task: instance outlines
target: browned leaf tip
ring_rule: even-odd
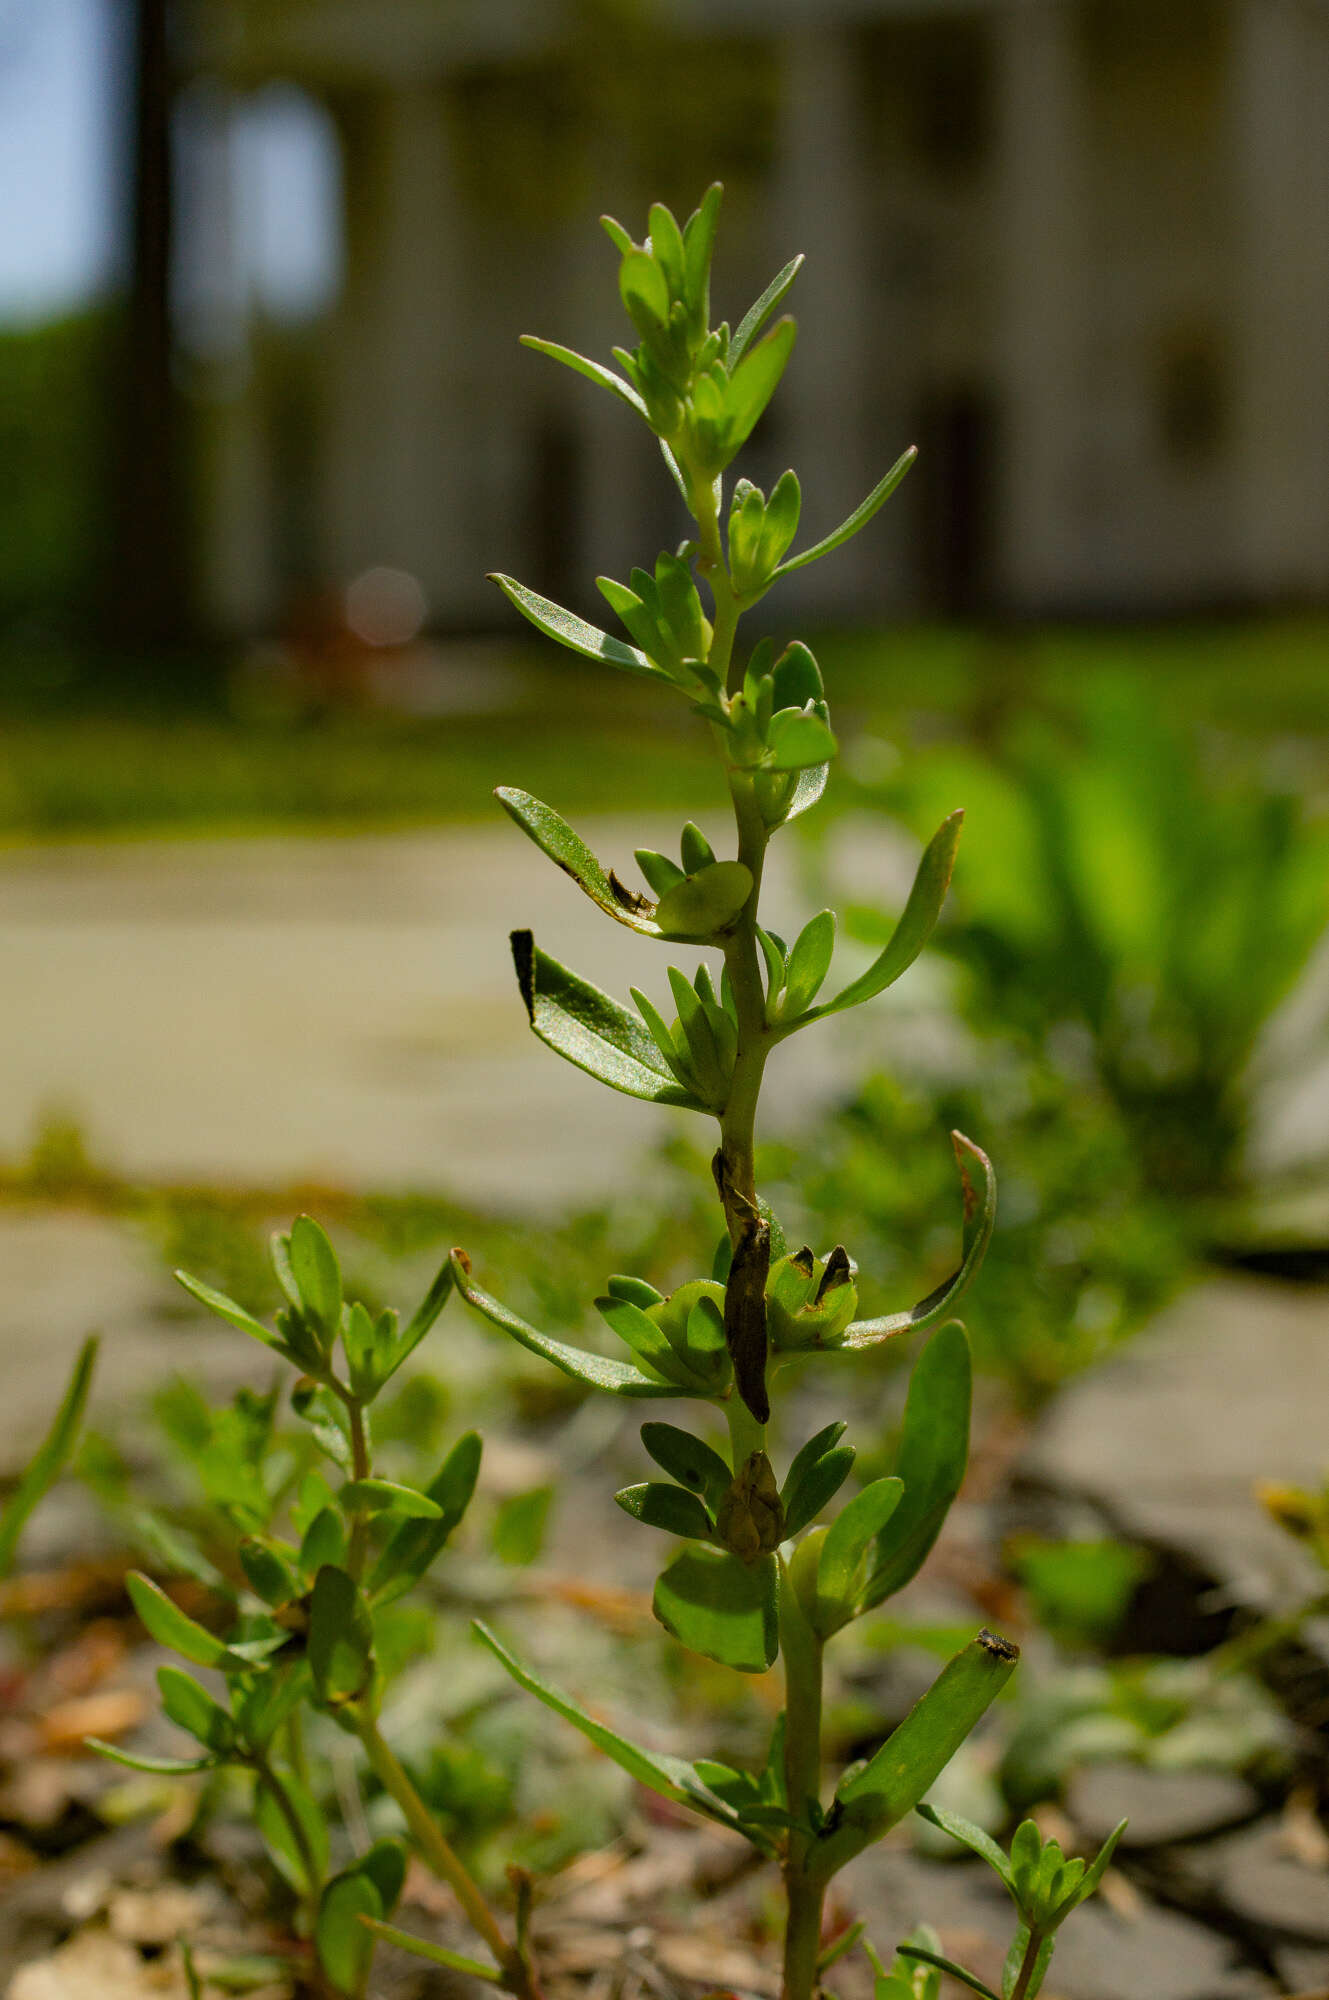
[[[533,1021],[535,997],[534,959],[535,951],[532,932],[528,930],[518,930],[510,933],[510,943],[520,991],[529,1016]]]

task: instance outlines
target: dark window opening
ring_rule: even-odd
[[[967,614],[983,608],[991,598],[993,573],[994,468],[996,463],[996,415],[993,398],[984,387],[968,384],[933,391],[923,400],[917,427],[919,459],[913,474],[919,547],[918,573],[928,607],[942,614]]]
[[[932,22],[882,22],[865,25],[856,37],[865,130],[873,137],[878,155],[888,154],[897,140],[908,156],[931,177],[943,181],[967,180],[983,169],[992,151],[994,120],[993,55],[991,34],[985,22],[949,19]]]
[[[527,541],[531,577],[535,588],[559,601],[579,601],[585,590],[579,578],[580,553],[578,528],[583,501],[583,471],[582,442],[576,427],[558,413],[546,411],[540,415],[529,449],[530,480]]]
[[[1197,466],[1211,461],[1222,447],[1226,428],[1226,399],[1222,359],[1215,341],[1200,333],[1180,333],[1165,342],[1156,366],[1155,395],[1158,430],[1166,456],[1179,466]]]

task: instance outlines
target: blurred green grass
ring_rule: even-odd
[[[365,829],[462,822],[489,817],[494,785],[517,782],[572,814],[625,809],[696,812],[716,802],[715,774],[702,733],[683,702],[663,702],[652,688],[565,658],[517,651],[510,657],[519,681],[510,706],[487,707],[483,663],[477,667],[472,711],[425,718],[343,708],[259,721],[228,712],[214,676],[191,701],[185,675],[172,699],[119,700],[104,674],[83,693],[78,675],[43,699],[11,699],[0,711],[0,839],[30,839]],[[816,636],[845,751],[890,755],[953,733],[983,741],[1017,708],[1073,716],[1084,687],[1108,672],[1147,687],[1158,714],[1185,729],[1216,731],[1299,758],[1309,790],[1329,784],[1329,620],[1310,618],[1203,626],[1035,630],[920,627]]]

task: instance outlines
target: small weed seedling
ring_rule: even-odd
[[[200,1746],[186,1759],[145,1758],[101,1742],[92,1747],[133,1769],[180,1775],[234,1766],[253,1774],[256,1822],[276,1865],[295,1891],[314,1941],[322,1988],[355,2000],[367,1993],[375,1937],[402,1893],[407,1854],[399,1842],[385,1838],[333,1873],[328,1826],[308,1779],[302,1715],[314,1710],[357,1739],[383,1789],[396,1801],[423,1861],[453,1890],[469,1922],[494,1956],[488,1962],[429,1947],[439,1962],[491,1981],[523,2000],[540,2000],[524,1939],[526,1892],[519,1888],[517,1939],[508,1941],[475,1882],[440,1830],[377,1725],[384,1680],[374,1641],[388,1607],[421,1580],[465,1515],[478,1477],[482,1442],[473,1431],[461,1437],[423,1491],[376,1476],[369,1413],[378,1396],[432,1327],[453,1286],[446,1264],[409,1323],[345,1300],[337,1257],[325,1233],[302,1216],[273,1245],[274,1267],[287,1301],[271,1329],[226,1296],[181,1272],[176,1275],[197,1299],[300,1371],[290,1399],[330,1477],[289,1453],[274,1431],[278,1395],[245,1393],[217,1420],[199,1468],[210,1498],[235,1530],[240,1588],[210,1566],[205,1581],[227,1611],[222,1636],[192,1618],[145,1574],[130,1574],[129,1594],[151,1637],[189,1662],[224,1676],[224,1703],[183,1670],[167,1665],[158,1674],[164,1712]]]
[[[664,1474],[615,1495],[628,1515],[683,1542],[657,1580],[653,1608],[663,1626],[691,1651],[751,1674],[783,1662],[786,1701],[760,1772],[660,1756],[631,1744],[532,1675],[490,1631],[480,1634],[513,1676],[652,1790],[738,1832],[781,1865],[787,1897],[783,2000],[810,2000],[821,1976],[823,1899],[834,1874],[915,1808],[1013,1672],[1018,1649],[984,1630],[955,1657],[877,1753],[843,1773],[827,1801],[820,1744],[824,1649],[840,1630],[907,1584],[925,1560],[959,1488],[967,1458],[971,1389],[967,1336],[950,1314],[976,1272],[993,1226],[995,1188],[989,1161],[970,1139],[952,1134],[963,1187],[963,1249],[955,1272],[917,1305],[885,1318],[858,1320],[855,1265],[839,1244],[823,1255],[789,1242],[755,1184],[754,1128],[767,1059],[797,1032],[880,994],[909,968],[934,929],[950,879],[962,816],[952,812],[925,850],[899,923],[875,962],[825,1000],[837,920],[823,910],[789,943],[763,924],[759,904],[764,858],[773,834],[820,799],[836,749],[820,671],[807,645],[760,642],[744,662],[735,647],[739,619],[780,579],[831,553],[868,524],[910,468],[909,450],[839,529],[791,557],[800,517],[800,482],[787,470],[768,494],[738,478],[725,505],[725,473],[772,399],[795,342],[792,318],[762,331],[794,281],[801,258],[785,267],[737,328],[710,326],[709,275],[721,190],[713,186],[684,229],[657,204],[644,245],[606,218],[637,347],[614,350],[621,374],[543,339],[526,343],[592,379],[647,423],[695,526],[692,537],[623,584],[603,577],[598,587],[630,637],[612,637],[505,576],[495,580],[529,622],[566,648],[680,694],[710,730],[725,771],[738,833],[734,858],[719,858],[695,824],[684,827],[677,858],[639,849],[643,891],[627,886],[550,807],[517,789],[497,794],[515,823],[612,919],[653,940],[714,948],[723,965],[668,973],[673,1018],[634,988],[635,1014],[516,933],[512,939],[518,982],[536,1036],[611,1089],[717,1119],[720,1139],[712,1164],[725,1229],[712,1271],[665,1296],[633,1276],[610,1277],[596,1308],[631,1356],[616,1360],[549,1338],[481,1289],[463,1252],[453,1253],[454,1281],[467,1302],[528,1349],[587,1386],[645,1401],[691,1399],[724,1419],[723,1440],[655,1420],[642,1426],[644,1449]],[[767,1450],[773,1381],[787,1361],[846,1354],[935,1327],[913,1368],[895,1473],[862,1487],[828,1525],[816,1525],[854,1464],[839,1421],[801,1443],[779,1479]],[[1023,2000],[1037,1988],[1028,1966],[1010,1984]]]

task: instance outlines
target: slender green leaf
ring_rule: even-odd
[[[318,1571],[311,1596],[307,1656],[320,1703],[332,1708],[359,1698],[367,1690],[373,1673],[373,1637],[369,1616],[357,1586],[346,1570],[328,1564]]]
[[[402,1517],[437,1521],[443,1510],[429,1497],[413,1489],[378,1477],[368,1477],[345,1485],[339,1496],[341,1505],[349,1512],[390,1513]]]
[[[904,1485],[904,1499],[879,1536],[859,1608],[867,1610],[899,1590],[915,1576],[932,1547],[963,1481],[968,1455],[972,1377],[969,1344],[963,1327],[953,1321],[939,1329],[919,1355],[911,1375],[896,1470]]]
[[[683,236],[675,217],[665,204],[657,202],[651,205],[648,215],[649,243],[650,251],[666,276],[670,291],[675,298],[684,297],[686,287],[685,252]]]
[[[679,1084],[644,1025],[618,1003],[536,948],[530,931],[512,932],[512,949],[518,980],[533,1031],[547,1046],[613,1089],[648,1101],[700,1110],[708,1107]]]
[[[237,1726],[248,1744],[258,1749],[266,1749],[278,1730],[298,1706],[309,1698],[310,1678],[307,1667],[302,1663],[284,1671],[260,1676],[240,1688],[233,1696],[233,1705]]]
[[[390,1365],[381,1379],[380,1387],[392,1376],[431,1329],[439,1317],[452,1290],[453,1280],[450,1260],[444,1260],[426,1295],[406,1326],[398,1336]]]
[[[178,1268],[173,1274],[178,1283],[209,1310],[265,1345],[281,1353],[286,1353],[285,1344],[277,1334],[225,1295]]]
[[[732,1482],[733,1474],[728,1464],[711,1446],[678,1427],[660,1422],[648,1422],[641,1427],[642,1442],[650,1457],[683,1486],[700,1495],[713,1511],[720,1503]]]
[[[614,1333],[631,1349],[639,1364],[655,1372],[671,1383],[684,1383],[691,1388],[701,1386],[689,1368],[681,1364],[677,1353],[658,1321],[633,1302],[609,1295],[595,1299],[596,1309]]]
[[[182,1776],[217,1768],[221,1760],[216,1754],[190,1759],[145,1756],[125,1750],[96,1737],[85,1737],[83,1746],[97,1755],[133,1770],[151,1775],[168,1776]]]
[[[730,342],[728,357],[730,366],[736,366],[771,314],[776,310],[790,290],[804,261],[804,256],[799,254],[789,261],[766,288],[741,321]]]
[[[499,786],[494,794],[512,819],[550,859],[576,882],[583,892],[613,919],[647,936],[660,936],[660,926],[649,914],[645,899],[624,888],[610,875],[572,827],[551,808],[523,791]]]
[[[928,1803],[920,1803],[916,1809],[921,1817],[948,1834],[985,1860],[1010,1892],[1014,1895],[1014,1882],[1010,1862],[998,1843],[982,1828],[956,1814]]]
[[[336,1992],[353,2000],[362,2000],[370,1972],[376,1939],[361,1920],[366,1917],[381,1921],[384,1913],[380,1894],[371,1879],[355,1866],[329,1880],[321,1897],[313,1936],[320,1964]]]
[[[829,778],[829,762],[799,771],[791,800],[780,823],[786,823],[804,813],[819,802],[825,791]]]
[[[778,1653],[778,1566],[774,1555],[762,1555],[750,1567],[728,1552],[700,1548],[682,1551],[658,1578],[653,1599],[654,1614],[667,1631],[690,1650],[743,1672],[758,1673],[770,1668]]]
[[[918,1330],[937,1323],[952,1311],[976,1276],[991,1237],[996,1215],[996,1178],[991,1162],[979,1147],[957,1131],[950,1135],[961,1177],[963,1198],[961,1260],[955,1271],[935,1290],[905,1312],[850,1324],[836,1349],[852,1351],[874,1345],[901,1333]]]
[[[793,319],[785,317],[735,363],[732,346],[729,359],[730,377],[724,400],[727,447],[731,454],[745,442],[769,403],[786,367],[796,339],[797,329]]]
[[[715,181],[707,190],[698,208],[688,220],[683,230],[686,296],[700,324],[704,326],[709,318],[709,280],[711,261],[722,194],[722,185]]]
[[[786,575],[810,564],[839,548],[862,529],[897,488],[917,457],[917,447],[910,447],[860,505],[835,531],[813,547],[782,563],[776,573],[777,577]]]
[[[342,1329],[342,1342],[348,1366],[350,1386],[355,1394],[366,1401],[372,1399],[378,1385],[378,1365],[381,1358],[385,1363],[392,1344],[380,1342],[378,1323],[361,1301],[357,1300],[349,1306]]]
[[[656,895],[661,896],[686,879],[683,869],[670,858],[654,850],[643,848],[637,848],[634,856],[644,877]]]
[[[818,1629],[824,1638],[848,1621],[856,1607],[855,1581],[869,1547],[896,1511],[904,1491],[901,1480],[890,1476],[870,1483],[849,1501],[830,1526],[819,1559],[816,1585]]]
[[[624,305],[644,336],[655,326],[664,326],[669,319],[670,299],[664,272],[648,251],[634,246],[622,259],[619,275],[619,288]]]
[[[962,808],[949,815],[924,851],[904,910],[891,937],[873,965],[832,1000],[814,1008],[803,1017],[804,1023],[863,1003],[892,985],[915,961],[936,925],[950,882],[964,816]]]
[[[819,1843],[813,1868],[826,1879],[873,1841],[881,1837],[924,1797],[1014,1670],[1019,1655],[1016,1646],[985,1631],[951,1661],[871,1759],[845,1776],[837,1790],[834,1829]]]
[[[1050,1921],[1059,1925],[1073,1908],[1087,1900],[1098,1887],[1128,1824],[1127,1819],[1122,1819],[1109,1834],[1098,1854],[1088,1866],[1080,1880],[1062,1905],[1058,1906]]]
[[[536,1330],[474,1283],[458,1252],[454,1251],[454,1270],[459,1293],[470,1304],[529,1351],[536,1354],[579,1382],[620,1395],[650,1398],[696,1394],[669,1382],[657,1381],[630,1364],[579,1349]]]
[[[325,1232],[310,1216],[296,1216],[290,1233],[289,1250],[291,1265],[306,1313],[321,1329],[326,1344],[334,1340],[339,1329],[342,1301],[342,1280],[335,1252]]]
[[[666,1296],[646,1281],[631,1275],[616,1274],[609,1277],[606,1282],[606,1291],[613,1297],[627,1300],[645,1310],[663,1303]]]
[[[625,255],[635,248],[633,240],[627,230],[611,216],[603,213],[599,219],[602,227],[621,255]]]
[[[261,1777],[255,1789],[254,1814],[256,1826],[284,1879],[300,1894],[317,1893],[326,1872],[329,1856],[329,1833],[327,1819],[307,1786],[287,1767],[273,1773],[304,1835],[304,1843],[314,1864],[314,1879],[310,1879],[301,1848],[272,1786]]]
[[[344,1564],[346,1551],[346,1530],[340,1514],[330,1506],[321,1509],[309,1525],[302,1540],[299,1555],[300,1566],[305,1575],[311,1577],[326,1565],[340,1566]]]
[[[249,1664],[229,1649],[226,1644],[180,1610],[161,1588],[140,1572],[132,1571],[126,1577],[127,1590],[136,1611],[152,1638],[196,1664],[210,1668],[237,1671]]]
[[[614,1493],[615,1502],[628,1514],[643,1523],[679,1537],[706,1540],[713,1538],[713,1524],[701,1500],[693,1493],[671,1483],[650,1481],[628,1487]]]
[[[240,1562],[251,1588],[269,1606],[281,1606],[302,1594],[303,1584],[297,1569],[283,1553],[257,1537],[249,1536],[241,1540],[238,1551]]]
[[[591,381],[607,389],[638,414],[649,421],[646,404],[634,387],[607,367],[560,344],[534,336],[524,335],[519,338],[522,345],[572,369]]]
[[[835,1420],[806,1441],[796,1454],[789,1467],[782,1490],[782,1497],[787,1508],[790,1499],[798,1484],[814,1464],[839,1443],[847,1426],[845,1420]]]
[[[367,1588],[379,1603],[390,1601],[412,1585],[428,1569],[464,1517],[475,1490],[482,1458],[482,1440],[475,1431],[464,1433],[452,1449],[426,1492],[439,1511],[436,1521],[409,1520],[398,1527],[385,1546],[369,1578]]]
[[[99,1343],[95,1336],[84,1341],[50,1429],[26,1467],[18,1485],[0,1517],[0,1578],[6,1576],[13,1563],[20,1533],[34,1509],[58,1477],[73,1450],[86,1406]]]
[[[506,576],[494,574],[491,580],[497,583],[514,607],[536,627],[558,643],[583,656],[640,676],[672,684],[670,677],[637,649],[609,636],[585,621]]]
[[[1001,2000],[997,1994],[974,1975],[963,1968],[957,1962],[919,1946],[902,1944],[898,1948],[898,1955],[909,1960],[919,1962],[941,1970],[960,1982],[983,2000]]]
[[[680,855],[686,874],[694,874],[717,860],[710,843],[695,822],[688,821],[684,826],[680,842]]]
[[[440,1967],[501,1986],[506,1984],[507,1974],[500,1968],[414,1936],[388,1923],[363,1915],[360,1920],[364,1928],[379,1939]]]
[[[834,911],[827,909],[815,916],[803,927],[790,952],[785,978],[785,990],[782,1011],[792,1017],[801,1014],[814,1000],[828,972],[835,943],[836,921]]]
[[[157,1678],[163,1709],[169,1719],[199,1741],[205,1749],[217,1756],[225,1756],[235,1747],[236,1731],[231,1715],[189,1675],[174,1667],[166,1666],[158,1669]]]
[[[786,1481],[784,1499],[786,1535],[793,1535],[812,1522],[843,1484],[855,1461],[855,1447],[840,1446],[828,1450],[818,1459],[807,1463],[796,1478],[792,1470]]]
[[[737,1816],[731,1808],[707,1788],[694,1765],[676,1757],[648,1751],[628,1742],[566,1697],[539,1680],[515,1658],[483,1623],[475,1620],[473,1630],[518,1684],[568,1721],[635,1780],[658,1795],[702,1813],[728,1826],[738,1826]]]

